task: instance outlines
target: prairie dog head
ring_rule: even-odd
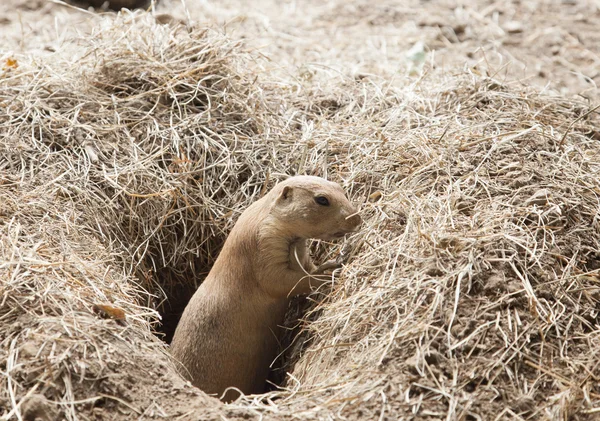
[[[340,185],[319,177],[309,176],[296,176],[288,179],[275,186],[271,192],[275,197],[270,213],[278,220],[279,226],[292,236],[302,238],[312,238],[326,240],[343,237],[344,235],[357,229],[361,222],[361,217],[357,214],[357,210],[349,201]]]

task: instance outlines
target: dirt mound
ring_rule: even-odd
[[[137,13],[104,20],[95,33],[40,59],[17,54],[2,58],[0,78],[0,280],[0,367],[0,412],[5,419],[237,419],[261,414],[264,418],[424,418],[471,419],[501,417],[584,419],[600,402],[597,361],[600,248],[598,112],[582,102],[540,94],[534,90],[467,71],[421,73],[408,83],[392,83],[372,75],[337,77],[325,85],[306,79],[289,81],[271,80],[262,58],[212,30],[158,24],[150,15]],[[158,314],[175,314],[209,268],[238,213],[286,174],[315,174],[341,182],[355,201],[363,202],[364,229],[350,239],[353,257],[326,294],[316,293],[302,304],[307,310],[283,359],[287,373],[281,390],[223,405],[186,384],[176,375],[165,344],[157,336]],[[338,250],[315,243],[313,250],[319,260]]]
[[[74,67],[70,54],[55,54],[40,64],[20,55],[6,60],[0,82],[1,124],[4,129],[0,148],[2,174],[0,203],[2,251],[2,362],[7,375],[2,378],[2,405],[5,417],[12,418],[32,393],[44,394],[53,410],[68,419],[91,419],[106,411],[124,413],[124,420],[135,414],[185,414],[188,401],[209,409],[217,403],[201,397],[178,377],[168,361],[164,343],[152,333],[165,290],[177,288],[177,280],[193,285],[217,252],[232,218],[225,217],[245,204],[247,195],[263,186],[252,176],[263,159],[247,139],[262,132],[264,108],[252,83],[254,75],[240,75],[233,64],[242,61],[242,52],[217,33],[156,25],[150,17],[118,22],[101,32],[83,48]]]

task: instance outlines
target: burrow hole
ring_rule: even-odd
[[[166,297],[157,309],[161,317],[161,322],[155,326],[155,334],[166,343],[170,344],[179,321],[186,306],[198,287],[205,279],[216,258],[216,254],[215,257],[202,262],[196,262],[189,266],[196,268],[183,271],[167,267],[157,270],[154,276],[159,282]],[[280,347],[277,358],[272,365],[265,387],[266,392],[279,389],[284,383],[287,377],[286,373],[293,369],[295,349],[300,346],[304,348],[308,340],[307,335],[302,333],[299,319],[311,305],[305,296],[299,296],[291,300],[280,339]]]

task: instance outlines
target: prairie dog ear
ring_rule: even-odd
[[[285,186],[280,193],[277,199],[277,203],[282,203],[289,200],[292,196],[293,188],[289,186]]]

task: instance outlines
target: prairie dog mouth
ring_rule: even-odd
[[[346,232],[344,231],[339,231],[331,235],[334,238],[343,238],[345,236]]]

